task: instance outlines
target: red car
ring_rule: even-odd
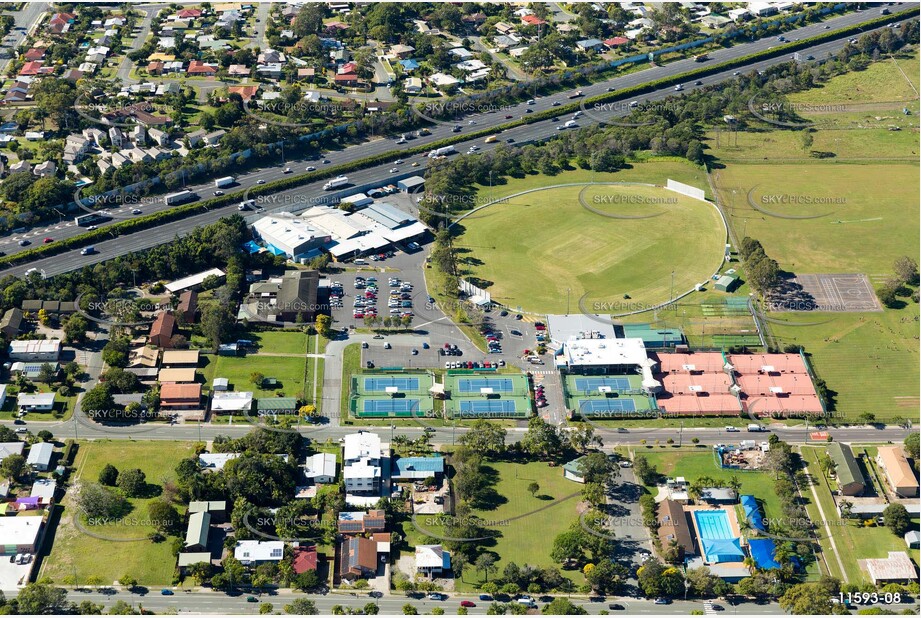
[[[54,241],[54,239],[50,237],[46,237],[43,239],[43,243],[46,244],[50,243]]]
[[[460,602],[460,606],[462,607],[469,608],[476,607],[476,604],[471,601],[467,600],[464,600]]]

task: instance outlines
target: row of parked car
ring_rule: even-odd
[[[485,369],[504,367],[506,363],[503,359],[498,361],[484,361],[480,362],[476,361],[445,361],[445,369],[476,369],[487,368]]]

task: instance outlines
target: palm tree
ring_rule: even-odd
[[[753,574],[757,569],[757,565],[755,561],[752,557],[746,557],[743,561],[743,565],[748,568],[749,572]]]

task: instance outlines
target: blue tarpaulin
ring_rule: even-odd
[[[749,547],[751,555],[759,569],[778,569],[782,566],[776,561],[774,557],[776,549],[773,539],[749,539]]]
[[[251,254],[259,252],[261,248],[258,244],[252,241],[247,241],[243,246],[246,251]]]
[[[759,531],[766,531],[761,513],[755,497],[751,495],[742,495],[740,501],[744,510],[746,518],[750,521],[753,528]]]

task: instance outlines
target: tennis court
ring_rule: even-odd
[[[485,377],[479,377],[475,378],[458,378],[457,383],[457,389],[459,393],[479,393],[481,389],[488,388],[496,392],[512,392],[514,388],[513,380],[509,378]]]
[[[596,391],[601,387],[606,387],[612,390],[628,390],[630,387],[630,381],[625,377],[617,377],[602,376],[598,377],[577,377],[574,379],[576,391]]]
[[[505,413],[514,412],[516,408],[514,400],[474,400],[462,400],[458,402],[458,408],[463,413],[473,413],[477,414],[494,413]]]
[[[602,413],[633,412],[637,410],[635,402],[631,399],[609,398],[603,399],[582,399],[578,400],[578,409],[584,413],[590,415]]]
[[[407,399],[401,398],[399,399],[363,399],[362,404],[363,411],[367,413],[392,413],[420,411],[420,399]]]
[[[363,377],[363,388],[365,392],[386,392],[386,388],[395,388],[399,391],[418,391],[420,388],[420,381],[418,377],[395,376],[369,377]]]

